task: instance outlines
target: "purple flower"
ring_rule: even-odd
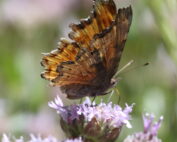
[[[160,141],[162,140],[158,139],[157,134],[159,128],[160,128],[162,120],[163,120],[163,117],[161,116],[158,122],[152,122],[154,121],[154,117],[151,113],[151,115],[147,113],[146,115],[143,115],[144,129],[144,131],[142,132],[136,133],[132,135],[127,137],[124,141],[125,142],[162,142]]]
[[[59,97],[57,95],[57,99],[56,97],[55,102],[49,102],[48,105],[52,108],[54,108],[57,112],[58,113],[61,115],[62,119],[69,123],[76,119],[79,119],[79,115],[77,113],[79,109],[79,106],[75,105],[67,106],[68,107],[63,106],[63,103]]]
[[[69,139],[62,141],[57,140],[55,137],[50,136],[45,138],[41,138],[40,136],[37,137],[33,135],[30,136],[30,140],[23,140],[25,139],[23,137],[18,138],[20,139],[16,139],[15,137],[8,137],[7,135],[3,134],[3,136],[1,142],[83,142],[80,136],[80,138],[73,139]]]
[[[49,102],[49,106],[53,108],[60,114],[61,118],[61,123],[60,123],[63,130],[64,130],[68,137],[74,138],[80,136],[84,136],[85,138],[86,139],[92,137],[92,139],[96,137],[95,141],[100,141],[104,142],[113,140],[117,138],[123,125],[125,125],[129,128],[131,128],[131,125],[129,121],[131,118],[129,114],[133,111],[132,110],[133,105],[129,106],[128,105],[123,109],[118,105],[112,104],[111,102],[107,104],[106,104],[102,102],[101,103],[96,105],[94,102],[92,103],[89,98],[85,98],[87,99],[81,104],[74,105],[68,106],[63,106],[63,104],[59,97],[57,97],[54,102]]]
[[[162,120],[163,120],[163,117],[161,116],[158,122],[153,123],[154,117],[152,114],[150,116],[147,112],[146,115],[143,115],[144,129],[144,133],[149,133],[153,136],[157,136],[158,129],[160,128]]]

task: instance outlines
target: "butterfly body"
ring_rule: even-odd
[[[66,94],[68,98],[72,99],[76,99],[81,98],[87,96],[92,96],[105,95],[109,89],[115,84],[114,76],[117,71],[120,60],[122,53],[127,37],[130,25],[131,25],[132,13],[131,7],[119,9],[117,13],[116,7],[113,0],[95,0],[95,4],[92,13],[88,19],[81,20],[79,24],[71,24],[70,26],[73,31],[69,33],[69,37],[74,41],[72,42],[65,39],[61,39],[59,45],[58,49],[44,55],[41,64],[45,67],[45,71],[40,75],[44,78],[50,81],[53,86],[59,86],[62,92]]]

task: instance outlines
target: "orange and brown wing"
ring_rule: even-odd
[[[44,54],[44,57],[42,58],[41,65],[44,66],[45,70],[46,71],[42,72],[41,77],[51,81],[55,79],[60,74],[57,71],[57,67],[63,62],[69,61],[73,61],[75,60],[77,55],[79,51],[80,50],[78,45],[75,43],[74,42],[72,43],[65,39],[61,39],[59,43],[59,47],[58,48],[54,50],[49,53]]]
[[[94,36],[94,38],[91,43],[91,47],[94,48],[99,49],[101,55],[100,55],[103,59],[105,67],[110,75],[108,76],[112,77],[115,73],[117,69],[125,44],[128,34],[132,19],[132,11],[131,7],[126,8],[120,9],[119,8],[116,18],[115,22],[109,27],[111,28],[106,29],[102,32]]]
[[[50,81],[52,86],[61,86],[73,84],[90,84],[90,81],[94,79],[97,71],[94,65],[96,65],[101,62],[101,61],[98,54],[87,50],[80,49],[80,47],[75,43],[70,43],[69,41],[65,40],[61,40],[60,45],[59,43],[59,48],[49,53],[44,55],[41,62],[42,66],[44,66],[45,70],[41,75],[43,79],[44,78]]]
[[[73,31],[69,33],[69,37],[80,45],[85,48],[90,48],[90,42],[93,38],[94,35],[99,33],[106,29],[106,28],[110,27],[111,23],[115,20],[116,14],[116,7],[114,2],[112,1],[114,0],[95,0],[93,8],[93,10],[90,15],[87,19],[80,20],[80,23],[78,24],[70,24],[70,26],[72,30]]]
[[[99,64],[102,64],[101,59],[100,59],[98,54],[96,53],[92,53],[88,51],[85,51],[78,59],[74,61],[70,61],[64,62],[59,65],[57,69],[57,72],[61,75],[59,75],[53,80],[52,81],[53,84],[59,86],[64,86],[74,84],[86,85],[90,85],[91,81],[95,78],[97,74],[97,70],[96,66]]]

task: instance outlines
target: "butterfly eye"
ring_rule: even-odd
[[[112,78],[111,81],[111,86],[115,86],[116,85],[118,81],[116,79]]]

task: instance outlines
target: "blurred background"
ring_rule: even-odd
[[[5,133],[10,133],[16,136],[25,135],[32,133],[36,134],[40,133],[43,136],[52,135],[62,139],[65,137],[60,128],[58,116],[55,111],[49,108],[47,103],[52,100],[56,95],[60,93],[58,88],[49,87],[49,82],[40,78],[40,73],[44,69],[40,66],[41,52],[48,52],[55,48],[60,37],[67,37],[67,33],[71,30],[67,26],[72,22],[78,22],[78,19],[87,17],[92,5],[92,0],[1,0],[0,3],[0,134]],[[122,0],[115,0],[118,7],[126,6],[132,3],[133,11],[133,19],[131,28],[124,52],[120,64],[120,68],[132,59],[135,61],[133,65],[120,74],[121,79],[117,87],[119,91],[119,95],[115,92],[111,99],[115,103],[119,102],[120,105],[124,107],[126,103],[130,104],[135,103],[134,110],[132,114],[132,121],[133,129],[124,128],[121,134],[119,141],[125,138],[125,136],[134,132],[141,131],[143,128],[141,116],[145,112],[153,113],[157,119],[163,114],[164,120],[158,136],[164,141],[173,142],[177,142],[177,51],[177,0],[134,0],[130,1]],[[62,96],[62,98],[65,104],[77,103],[77,101],[69,101]],[[141,66],[146,62],[150,62],[150,65],[145,67]],[[109,96],[104,96],[103,100],[107,100]],[[100,103],[100,96],[95,100]]]

